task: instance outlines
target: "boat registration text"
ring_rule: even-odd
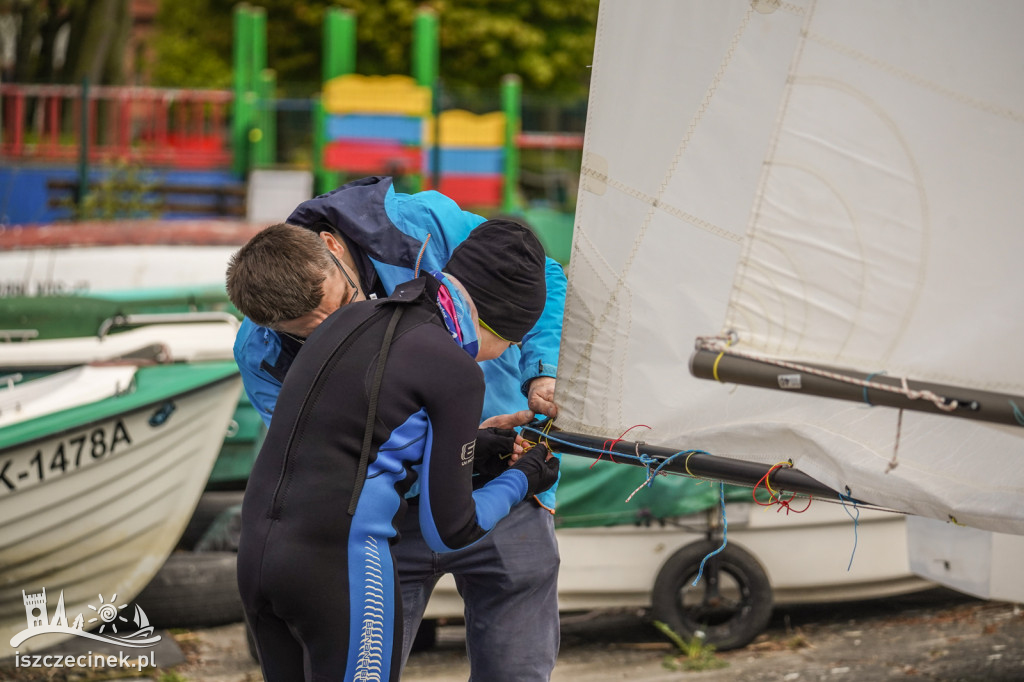
[[[0,460],[0,495],[13,493],[74,471],[122,451],[132,444],[132,440],[123,420],[114,421],[46,444],[32,453],[31,449]]]

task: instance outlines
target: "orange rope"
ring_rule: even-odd
[[[788,499],[783,499],[779,493],[772,488],[770,478],[772,473],[779,469],[792,466],[792,462],[781,462],[772,466],[769,470],[755,485],[752,491],[752,496],[755,503],[760,506],[768,508],[775,505],[779,505],[777,512],[785,509],[787,514],[791,511],[795,513],[802,513],[809,509],[814,496],[809,495],[807,505],[802,509],[796,509],[791,506],[791,502],[798,496],[795,492]],[[757,497],[757,489],[763,484],[769,492],[769,498],[767,502],[761,502]]]

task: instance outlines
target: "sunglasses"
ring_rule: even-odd
[[[509,347],[515,346],[518,347],[522,345],[522,342],[515,342],[505,338],[491,327],[485,323],[482,319],[479,319],[479,324],[485,329],[497,337],[502,341],[509,344]]]

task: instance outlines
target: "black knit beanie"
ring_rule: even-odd
[[[511,220],[495,219],[482,223],[470,232],[467,238],[455,248],[444,270],[459,280],[471,296],[477,308],[480,320],[501,337],[511,342],[520,342],[540,317],[546,298],[545,275],[545,252],[537,237],[527,228]]]

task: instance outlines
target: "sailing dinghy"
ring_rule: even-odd
[[[763,473],[776,489],[813,494],[813,504],[843,505],[851,513],[871,506],[906,514],[912,567],[926,576],[983,597],[1024,600],[1019,570],[1024,551],[1024,364],[1013,359],[1014,342],[1024,331],[1019,307],[1024,286],[1024,232],[1019,226],[1021,171],[1024,166],[1024,57],[1018,30],[1024,23],[1024,5],[1014,2],[971,3],[803,0],[704,2],[603,0],[600,9],[557,388],[560,428],[625,454],[647,455],[673,471],[752,486]],[[643,424],[641,443],[616,440],[632,427]]]

